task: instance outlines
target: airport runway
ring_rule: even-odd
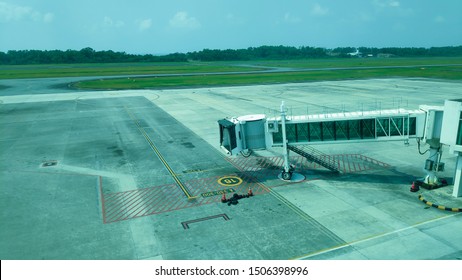
[[[291,159],[307,178],[303,183],[289,184],[276,178],[281,167],[280,150],[262,151],[248,158],[225,156],[218,147],[218,118],[263,113],[271,115],[283,99],[293,114],[354,110],[385,109],[398,106],[417,109],[419,104],[442,105],[445,99],[459,98],[461,83],[418,79],[380,79],[366,80],[217,88],[90,92],[65,90],[50,86],[49,82],[60,84],[64,80],[32,81],[30,91],[16,91],[13,86],[0,91],[0,143],[1,147],[0,182],[1,227],[0,232],[0,259],[458,259],[462,258],[462,241],[459,237],[461,214],[426,207],[409,188],[412,180],[423,175],[422,168],[426,157],[419,155],[414,141],[407,146],[400,142],[342,144],[316,147],[331,156],[341,160],[345,174],[336,175],[297,156]],[[246,194],[250,187],[255,195],[241,200],[236,206],[220,202],[221,195]],[[454,169],[454,157],[446,153],[442,156],[447,166],[443,176],[451,177]]]

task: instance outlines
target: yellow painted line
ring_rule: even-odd
[[[191,195],[188,190],[179,179],[176,174],[171,168],[158,149],[146,132],[140,125],[138,120],[128,108],[124,106],[124,108],[128,114],[148,143],[159,159],[165,167],[172,177],[176,183],[181,189],[188,199],[191,199],[196,198]]]
[[[323,226],[313,218],[306,213],[281,195],[275,191],[267,187],[263,184],[257,181],[258,182],[254,182],[264,190],[266,190],[269,194],[282,203],[302,219],[309,223],[313,226],[317,228],[326,235],[335,240],[341,242],[345,242],[342,240],[330,230]],[[228,161],[238,169],[240,169],[232,161]]]
[[[180,173],[175,173],[175,175],[180,177],[189,174],[194,173],[201,174],[199,173],[204,173],[212,171],[221,170],[219,169],[223,169],[226,167],[218,167],[214,168],[202,169],[193,170],[195,169],[190,170],[186,170]]]
[[[314,252],[297,257],[291,259],[298,260],[302,260],[311,257],[334,251],[351,246],[352,246],[368,241],[388,236],[394,234],[421,226],[430,223],[449,218],[461,214],[459,213],[440,217],[417,223],[413,225],[392,231],[379,234],[368,237],[351,242],[346,243],[342,245],[335,246]]]

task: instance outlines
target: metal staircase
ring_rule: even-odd
[[[308,160],[312,162],[314,162],[330,170],[337,173],[340,173],[338,161],[334,159],[334,158],[321,152],[320,151],[315,149],[310,146],[305,145],[303,146],[297,146],[287,145],[287,148],[292,151],[304,157]]]

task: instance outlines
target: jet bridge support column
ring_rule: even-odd
[[[462,152],[459,152],[458,155],[456,162],[456,167],[454,179],[453,197],[462,197]]]
[[[283,100],[280,107],[281,121],[282,131],[283,151],[284,164],[282,173],[281,175],[282,179],[286,180],[290,180],[292,176],[292,171],[290,167],[287,143],[286,128],[286,114],[284,105],[284,101]]]
[[[283,180],[293,182],[299,182],[305,180],[306,177],[302,174],[296,173],[292,171],[294,171],[294,167],[290,165],[289,158],[289,152],[287,140],[286,129],[286,111],[284,106],[284,102],[283,100],[280,107],[281,119],[282,134],[283,148],[283,159],[284,157],[283,169],[281,173],[280,173],[278,177]]]
[[[441,142],[449,147],[449,153],[457,155],[455,173],[454,171],[453,190],[453,197],[462,197],[462,99],[456,99],[452,100],[446,100],[444,106],[444,113],[442,122],[441,137]]]

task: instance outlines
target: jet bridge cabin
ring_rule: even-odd
[[[392,110],[355,112],[297,116],[287,116],[285,122],[287,134],[287,143],[293,145],[307,145],[350,142],[409,140],[409,138],[421,138],[424,132],[426,110],[410,110],[398,109]],[[257,114],[223,119],[219,120],[220,146],[228,155],[236,155],[241,152],[246,152],[251,149],[256,150],[282,146],[282,126],[281,117],[268,118],[263,114]]]
[[[236,155],[240,152],[251,150],[267,149],[265,128],[266,118],[264,114],[257,114],[255,115],[248,115],[235,118],[229,118],[218,120],[220,136],[220,147],[229,155]]]
[[[246,154],[251,150],[264,149],[283,146],[284,168],[280,175],[283,180],[291,180],[292,172],[289,162],[288,149],[333,171],[338,171],[334,163],[322,160],[326,157],[310,146],[316,144],[388,141],[403,140],[407,143],[410,138],[417,138],[420,147],[421,142],[429,145],[429,156],[425,163],[425,169],[427,173],[425,180],[431,184],[438,183],[436,173],[445,165],[441,161],[442,145],[448,145],[450,152],[457,153],[457,161],[455,174],[453,196],[458,197],[462,196],[462,99],[446,100],[444,108],[440,106],[419,105],[419,110],[410,110],[400,109],[373,111],[347,112],[328,114],[294,116],[286,114],[283,101],[281,105],[281,117],[267,117],[263,114],[229,118],[219,120],[220,146],[229,155]]]

